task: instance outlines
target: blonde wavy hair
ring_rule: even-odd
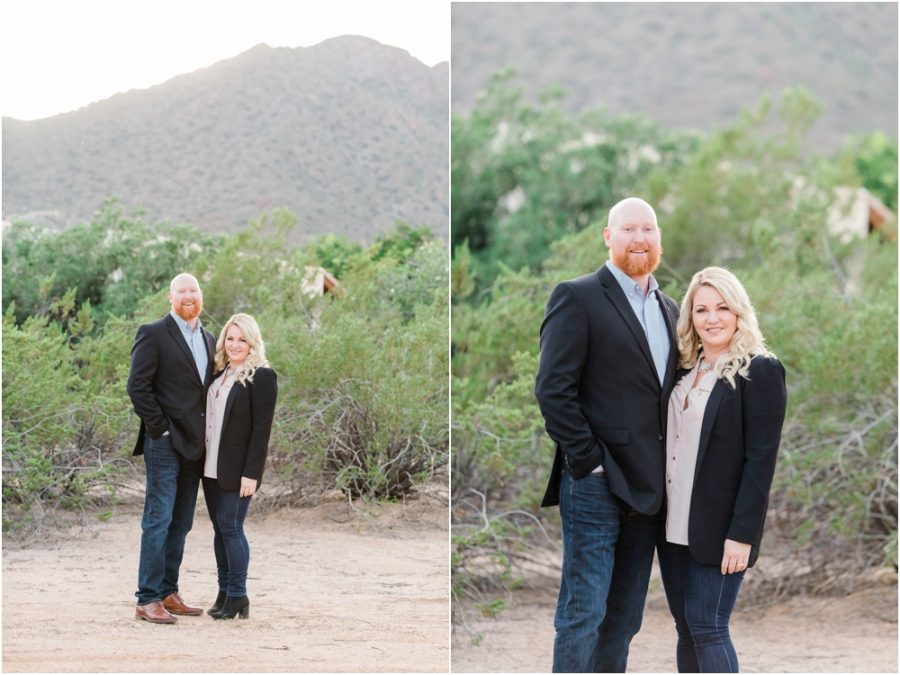
[[[242,313],[238,313],[229,318],[221,331],[216,344],[215,365],[215,371],[219,372],[225,369],[229,362],[225,347],[225,340],[228,329],[233,325],[240,329],[248,343],[250,348],[248,355],[244,361],[235,371],[235,381],[242,383],[252,383],[254,374],[257,368],[264,367],[270,367],[265,355],[265,349],[258,324],[252,316]]]
[[[692,314],[694,297],[701,286],[709,286],[720,293],[728,307],[737,317],[736,330],[731,340],[728,355],[717,360],[715,370],[717,377],[724,379],[735,389],[735,375],[747,377],[751,360],[755,355],[774,356],[766,347],[764,338],[759,328],[755,311],[747,293],[740,281],[729,271],[720,267],[708,267],[694,274],[682,303],[676,330],[679,353],[679,367],[687,369],[693,368],[702,350],[701,340],[693,325]]]

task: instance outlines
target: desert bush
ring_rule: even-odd
[[[280,353],[279,370],[285,396],[276,439],[272,443],[273,461],[297,495],[308,494],[311,488],[339,488],[354,496],[393,498],[411,492],[448,460],[447,408],[448,404],[446,301],[439,305],[422,305],[414,319],[405,324],[396,321],[383,324],[378,316],[370,317],[343,310],[338,301],[324,308],[318,329],[303,328],[287,321],[273,336],[273,354]],[[348,298],[354,295],[353,285],[346,289]],[[317,485],[309,486],[310,476],[315,476]]]
[[[75,289],[75,303],[80,307],[85,301],[91,305],[95,322],[102,324],[107,316],[131,314],[139,301],[148,293],[168,285],[171,278],[180,271],[190,270],[196,257],[214,252],[223,241],[222,236],[207,234],[189,225],[146,224],[138,214],[126,215],[117,201],[112,198],[103,203],[91,223],[80,223],[60,231],[43,230],[25,222],[15,222],[3,233],[3,307],[16,306],[16,318],[20,323],[30,316],[47,316],[50,302],[62,297],[67,290]]]
[[[42,317],[31,317],[20,326],[16,324],[12,305],[3,318],[3,472],[4,528],[40,528],[46,507],[82,508],[103,498],[105,493],[91,493],[89,488],[106,486],[127,468],[127,463],[109,451],[116,446],[118,421],[117,409],[105,407],[110,398],[87,386],[79,375],[75,352],[71,347],[71,338],[58,323]]]

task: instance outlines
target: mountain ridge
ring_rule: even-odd
[[[127,209],[145,209],[149,219],[192,223],[210,231],[233,232],[265,211],[284,206],[298,217],[297,239],[329,232],[357,241],[369,241],[399,220],[429,227],[445,238],[449,211],[448,130],[449,63],[426,66],[400,48],[387,46],[362,36],[339,36],[309,47],[270,47],[263,42],[233,57],[145,88],[122,92],[74,111],[30,122],[3,117],[3,218],[8,220],[37,212],[56,212],[56,217],[41,216],[47,225],[60,226],[88,219],[106,198],[114,195]]]
[[[573,114],[604,106],[612,114],[640,113],[664,127],[710,131],[735,123],[742,108],[755,106],[764,94],[777,95],[786,87],[804,85],[823,105],[824,111],[809,133],[812,145],[836,149],[848,135],[880,130],[895,138],[897,134],[898,67],[898,3],[690,3],[454,3],[451,15],[452,113],[468,114],[494,74],[511,66],[530,101],[536,100],[542,89],[559,86],[566,94],[560,105]]]

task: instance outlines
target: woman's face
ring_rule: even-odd
[[[242,364],[250,352],[250,346],[243,333],[236,324],[232,324],[227,330],[224,345],[226,354],[231,365],[236,367]]]
[[[732,338],[736,332],[737,316],[729,308],[721,294],[712,286],[702,285],[697,291],[693,299],[692,312],[692,321],[703,346],[704,353],[709,356],[714,356],[729,348]]]

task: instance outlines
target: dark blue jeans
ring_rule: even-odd
[[[554,623],[556,630],[553,659],[553,672],[625,672],[630,642],[640,629],[660,518],[637,513],[612,495],[605,474],[591,475],[575,480],[568,471],[563,471],[560,488],[560,510],[563,534],[563,564],[560,590]]]
[[[744,572],[722,575],[719,566],[701,565],[692,558],[687,546],[662,542],[658,548],[660,568],[669,607],[675,621],[678,638],[677,645],[677,663],[679,672],[739,672],[737,656],[729,632],[729,619],[737,598]]]
[[[185,539],[192,526],[200,478],[203,466],[201,461],[189,462],[173,449],[168,434],[154,441],[147,435],[144,442],[144,455],[146,474],[146,491],[144,509],[141,524],[142,529],[137,600],[141,604],[157,601],[178,590],[179,569],[183,558]]]
[[[209,515],[214,528],[214,550],[217,568],[219,591],[230,597],[247,596],[246,583],[250,552],[249,544],[244,532],[243,525],[252,497],[239,497],[239,491],[222,490],[215,478],[203,477],[203,489]]]

